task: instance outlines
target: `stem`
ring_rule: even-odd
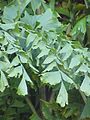
[[[88,5],[87,0],[84,0],[87,10],[88,9]]]
[[[38,120],[42,120],[41,119],[37,113],[31,101],[28,97],[27,95],[25,98],[25,99],[31,109],[31,110],[33,113],[33,114],[37,116]]]
[[[54,100],[55,92],[53,90],[50,98],[50,102],[52,102]]]
[[[86,104],[87,100],[87,99],[83,92],[79,90],[80,93],[82,97],[85,104]]]

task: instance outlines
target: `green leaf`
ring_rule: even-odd
[[[14,43],[16,41],[14,37],[13,37],[9,34],[7,32],[3,32],[5,33],[5,39],[9,42]]]
[[[28,62],[28,58],[27,54],[23,51],[21,50],[18,54],[19,58],[20,56],[20,61],[23,63],[27,63]]]
[[[31,3],[32,8],[35,14],[36,9],[40,9],[39,8],[41,5],[41,0],[32,0]]]
[[[80,118],[83,119],[90,118],[90,98],[88,98],[83,110],[81,115]]]
[[[0,28],[1,28],[6,31],[11,29],[15,29],[15,27],[16,23],[12,23],[2,24],[0,22]]]
[[[9,54],[12,54],[17,52],[19,50],[17,48],[10,44],[9,44],[7,48],[7,51],[5,51]]]
[[[49,109],[49,105],[48,107],[47,104],[43,102],[42,105],[42,112],[44,116],[46,119],[47,120],[53,120],[53,118],[52,114]]]
[[[17,93],[19,94],[17,95],[23,95],[24,96],[28,94],[28,92],[26,82],[24,78],[23,77],[18,87]]]
[[[58,95],[56,101],[58,103],[62,106],[60,107],[65,107],[65,104],[69,105],[68,104],[68,94],[64,85],[62,81],[61,86],[61,87]]]
[[[29,34],[26,40],[26,46],[29,47],[30,43],[34,42],[34,41],[37,36],[37,34],[29,33]]]
[[[1,72],[0,85],[0,91],[3,92],[7,86],[8,88],[9,86],[8,82],[5,75],[1,70]]]
[[[72,69],[73,68],[77,66],[81,63],[82,57],[81,55],[75,55],[71,60],[69,67],[70,68]]]
[[[14,20],[17,16],[18,6],[12,5],[10,6],[8,6],[4,8],[3,17],[2,18],[3,22],[7,23],[11,23],[15,21]]]
[[[54,10],[55,4],[55,0],[51,0],[49,4],[50,8],[53,10]]]
[[[71,56],[73,49],[70,44],[66,44],[60,51],[60,55],[61,53],[64,61],[66,60]]]
[[[55,85],[61,82],[62,81],[60,72],[58,71],[54,71],[56,72],[49,72],[42,74],[41,79],[42,82],[44,83],[48,83],[52,85]]]
[[[22,74],[22,66],[20,66],[10,69],[9,74],[8,76],[11,77],[18,77],[16,76],[20,77]]]
[[[20,2],[18,5],[20,12],[20,14],[22,14],[26,7],[31,1],[32,0],[19,0]]]
[[[32,28],[34,28],[36,24],[37,16],[33,16],[28,14],[26,10],[25,12],[25,15],[22,19],[21,17],[21,21],[27,24],[28,26],[28,24],[31,25]]]
[[[25,80],[30,82],[31,84],[32,82],[26,71],[24,67],[23,68],[23,77]]]
[[[43,63],[44,64],[48,64],[55,60],[56,56],[55,58],[55,55],[49,55],[45,60]]]
[[[78,69],[75,73],[77,74],[78,72],[82,72],[86,73],[89,72],[90,74],[90,69],[87,64],[85,64],[83,63]]]
[[[10,66],[10,63],[8,63],[4,61],[0,61],[0,70],[6,71]]]
[[[56,63],[57,62],[52,62],[52,64],[51,62],[43,72],[46,72],[51,70],[55,67],[57,66]]]
[[[63,80],[71,84],[74,84],[73,80],[63,72],[60,71],[62,76]]]
[[[47,48],[45,44],[45,42],[41,41],[40,41],[37,46],[38,46],[41,51],[40,54],[36,57],[39,58],[40,58],[44,56],[49,54],[50,49]]]
[[[86,17],[85,17],[81,19],[76,23],[76,24],[72,30],[71,33],[73,37],[75,35],[78,34],[78,32],[80,32],[84,34],[86,33]]]
[[[31,115],[29,120],[41,120],[34,114],[32,114],[32,117]]]
[[[12,61],[11,64],[11,66],[16,66],[20,64],[20,61],[17,55]]]
[[[57,7],[55,8],[58,13],[61,14],[66,15],[64,16],[70,17],[70,13],[68,9],[60,6],[61,7]]]
[[[86,74],[84,79],[80,87],[80,90],[85,93],[85,95],[89,96],[90,94],[90,77]]]
[[[41,28],[46,31],[53,30],[53,31],[57,29],[56,28],[60,27],[61,25],[61,24],[53,14],[51,10],[49,8],[47,11],[37,18],[37,21],[41,23],[39,24],[43,27]]]

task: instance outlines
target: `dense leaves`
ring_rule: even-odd
[[[81,3],[66,0],[61,2],[53,0],[46,1],[40,0],[22,0],[10,1],[8,0],[0,3],[1,8],[0,27],[0,91],[1,91],[0,95],[4,97],[4,98],[9,97],[10,102],[8,106],[6,104],[5,109],[1,108],[0,112],[4,112],[0,119],[4,119],[11,120],[15,119],[45,120],[54,120],[54,119],[58,120],[62,120],[71,119],[69,120],[80,119],[90,117],[87,109],[89,109],[86,104],[89,104],[90,88],[90,39],[89,35],[90,27],[90,15],[87,14],[90,9],[89,2],[85,1]],[[7,112],[6,108],[11,110],[7,111],[11,115],[3,117],[8,114],[6,112]],[[0,104],[3,105],[5,101],[1,100]],[[77,105],[73,108],[72,103]],[[75,95],[73,99],[72,97],[73,93]],[[78,91],[76,99],[76,91]],[[31,110],[29,113],[29,105]],[[80,107],[83,108],[83,113]],[[72,107],[68,108],[70,104]],[[15,117],[16,113],[19,115]],[[26,115],[24,118],[22,114]],[[21,107],[22,107],[22,111],[20,112]],[[9,112],[13,110],[13,113]],[[10,90],[11,94],[8,92]],[[25,105],[25,110],[23,109]],[[15,108],[14,110],[13,105]]]

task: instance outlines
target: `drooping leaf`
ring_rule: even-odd
[[[0,91],[3,92],[7,86],[8,88],[9,86],[8,82],[5,75],[2,71],[1,71],[0,84]]]
[[[68,94],[64,85],[62,81],[61,86],[61,87],[58,95],[56,101],[58,103],[63,107],[65,107],[65,104],[69,105],[68,104]]]
[[[23,77],[18,87],[17,93],[19,94],[17,95],[23,95],[24,96],[28,94],[28,92],[26,82],[24,78]]]
[[[86,74],[84,79],[80,87],[80,90],[85,93],[85,95],[89,96],[90,94],[90,77]]]
[[[52,85],[55,85],[61,82],[62,81],[60,72],[58,71],[54,71],[56,72],[49,72],[43,73],[41,77],[41,81],[44,83],[48,83]]]
[[[33,82],[31,80],[24,67],[23,68],[23,76],[25,80],[30,82],[31,83]]]

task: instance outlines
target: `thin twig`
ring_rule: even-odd
[[[81,95],[84,102],[86,105],[87,99],[83,92],[79,90],[80,94]]]
[[[88,9],[88,5],[87,0],[84,0],[87,10]]]
[[[32,111],[34,115],[36,115],[39,120],[41,120],[41,119],[37,113],[31,101],[28,97],[27,95],[25,98],[25,99],[31,109],[31,111]]]

